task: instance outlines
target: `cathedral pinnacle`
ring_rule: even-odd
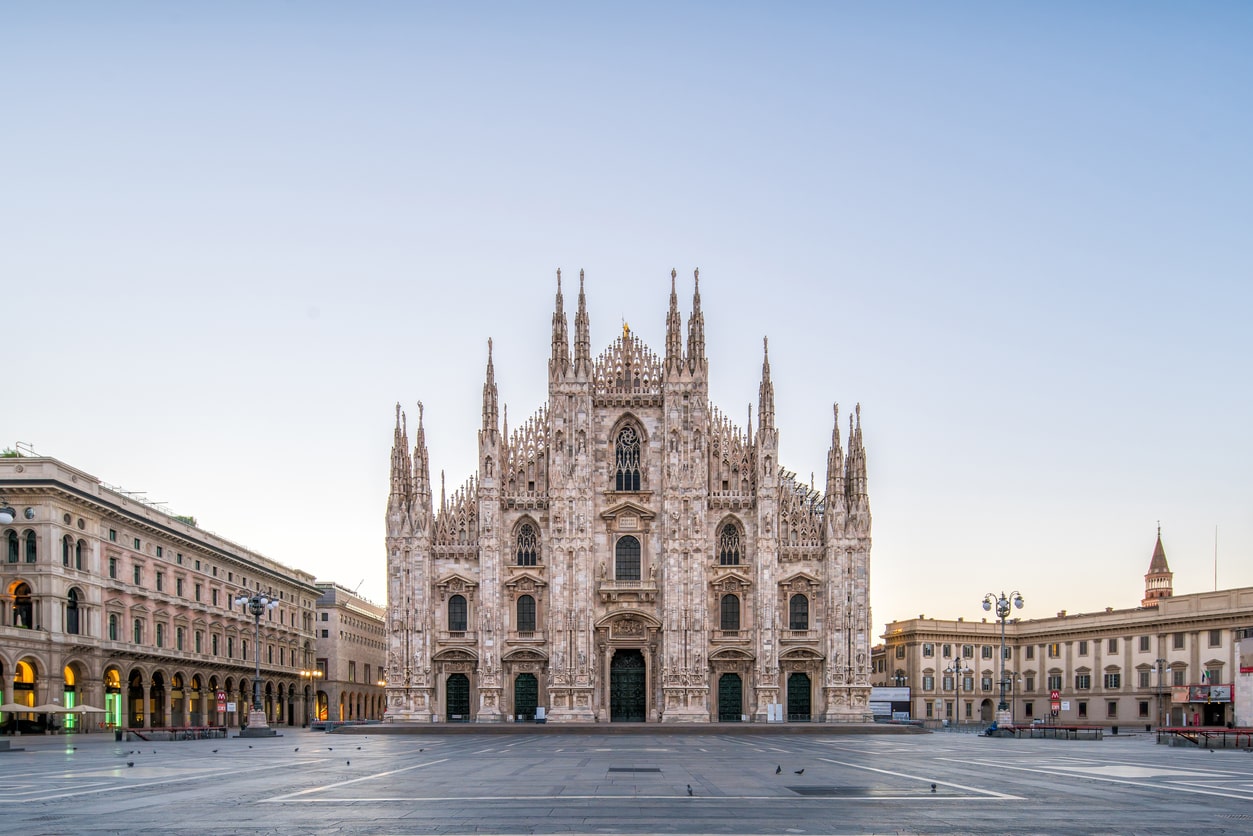
[[[485,381],[483,388],[483,430],[496,430],[498,425],[498,395],[496,383],[494,377],[493,350],[492,341],[489,337],[488,344],[488,356]]]
[[[774,429],[774,390],[770,375],[770,369],[768,351],[768,338],[763,338],[763,362],[761,382],[759,388],[759,414],[758,419],[761,430]]]
[[[554,312],[552,323],[552,354],[549,365],[550,378],[562,376],[568,371],[570,365],[567,326],[567,321],[564,312],[561,282],[561,269],[557,268],[557,287]]]
[[[695,284],[692,313],[689,319],[687,358],[690,370],[695,372],[705,366],[705,343],[703,314],[700,309],[699,270],[695,269],[694,274]]]
[[[676,288],[677,271],[672,268],[671,275],[672,282],[667,319],[665,364],[668,373],[675,373],[681,371],[683,364],[683,353],[681,323]]]
[[[584,271],[580,268],[580,281],[578,303],[575,321],[574,368],[575,376],[590,376],[592,371],[592,364],[590,354],[590,342],[588,318],[584,288]]]

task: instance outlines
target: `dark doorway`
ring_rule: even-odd
[[[146,697],[141,675],[137,670],[131,674],[128,680],[128,704],[129,712],[128,723],[131,728],[141,728],[145,726],[145,718],[144,705]]]
[[[514,691],[514,707],[515,721],[526,722],[534,720],[538,701],[538,685],[536,677],[529,673],[522,673],[515,678]]]
[[[740,675],[733,673],[725,673],[719,678],[718,695],[718,722],[741,722],[743,710],[742,695],[742,681]]]
[[[787,686],[787,718],[789,722],[811,722],[811,684],[809,676],[804,673],[794,672],[788,675]]]
[[[458,673],[449,675],[446,684],[447,722],[469,722],[470,716],[470,696],[469,681],[466,675]]]
[[[612,722],[642,722],[646,721],[645,664],[642,652],[637,649],[616,650],[611,663],[610,698],[610,718]]]

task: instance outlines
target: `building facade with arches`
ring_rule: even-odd
[[[4,598],[0,613],[0,673],[4,701],[24,705],[92,706],[104,713],[53,716],[68,726],[152,728],[243,724],[252,699],[256,654],[261,653],[261,701],[271,724],[301,724],[306,718],[301,670],[314,665],[314,605],[320,593],[311,577],[197,527],[193,518],[172,515],[51,457],[20,456],[0,459],[0,494],[18,512],[12,524],[0,527],[0,577]],[[234,601],[239,594],[262,592],[280,601],[261,618],[259,648],[256,621]],[[18,714],[20,721],[35,721],[36,715]]]
[[[664,354],[653,353],[627,326],[605,351],[593,359],[582,272],[571,343],[558,271],[545,404],[512,431],[500,406],[489,340],[476,473],[451,494],[433,487],[420,403],[415,443],[410,449],[406,416],[397,405],[387,517],[388,599],[387,722],[518,722],[544,715],[548,722],[861,722],[870,720],[870,517],[859,407],[850,418],[845,448],[836,411],[824,486],[803,483],[781,466],[768,350],[763,357],[756,414],[742,428],[711,403],[698,274],[685,336],[672,272]]]

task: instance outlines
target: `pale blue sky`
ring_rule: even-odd
[[[738,417],[757,396],[762,336],[769,334],[784,466],[822,481],[832,404],[862,402],[874,523],[872,598],[876,623],[918,615],[977,618],[985,591],[1021,590],[1029,617],[1138,604],[1159,518],[1178,593],[1212,589],[1216,525],[1220,586],[1253,585],[1253,395],[1250,391],[1253,195],[1253,7],[1246,4],[770,4],[62,3],[0,5],[0,277],[5,370],[0,446],[19,441],[151,498],[269,556],[384,600],[383,518],[394,403],[424,401],[433,465],[456,487],[473,470],[486,339],[494,338],[500,391],[515,424],[543,403],[555,267],[587,270],[594,353],[618,334],[622,318],[660,352],[671,266],[687,311],[693,267],[701,268],[713,402]]]

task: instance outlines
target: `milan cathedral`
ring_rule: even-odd
[[[698,272],[685,339],[672,270],[664,355],[656,355],[626,327],[605,351],[593,359],[581,271],[572,349],[558,270],[546,404],[511,431],[499,405],[490,340],[483,388],[478,471],[449,497],[441,483],[435,500],[421,410],[411,453],[405,414],[397,409],[387,513],[388,629],[387,722],[759,722],[869,722],[871,626],[869,603],[870,512],[859,406],[850,417],[845,451],[836,406],[824,491],[803,483],[781,465],[768,348],[764,351],[756,414],[741,428],[708,400],[708,365]]]

